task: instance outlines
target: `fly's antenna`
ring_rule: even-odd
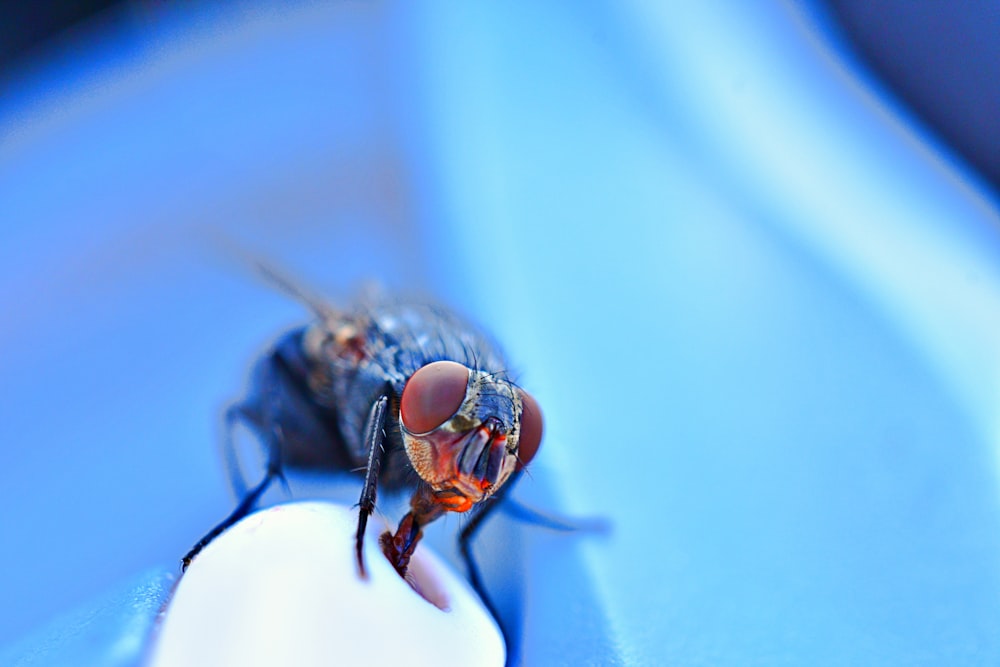
[[[290,277],[278,271],[274,266],[270,265],[259,259],[252,260],[254,267],[262,277],[280,291],[307,307],[319,319],[330,322],[339,318],[339,312],[323,300],[306,291]]]
[[[268,283],[284,294],[303,305],[319,319],[328,322],[333,322],[342,318],[339,311],[311,292],[301,287],[300,283],[252,250],[217,230],[210,228],[206,230],[208,244],[224,259],[235,264],[241,270],[253,269]]]

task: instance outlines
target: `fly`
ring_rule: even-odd
[[[244,494],[234,511],[197,543],[183,559],[184,568],[212,540],[251,511],[265,491],[276,481],[284,482],[285,467],[364,474],[354,546],[359,574],[366,577],[362,548],[368,520],[374,510],[379,489],[410,492],[410,507],[394,532],[386,531],[379,540],[382,551],[399,574],[404,576],[426,525],[449,512],[473,514],[458,536],[473,586],[497,618],[471,557],[470,541],[484,519],[499,505],[498,501],[513,485],[539,448],[543,429],[542,413],[535,399],[509,376],[503,354],[490,338],[451,311],[438,306],[407,300],[385,300],[343,312],[304,294],[267,270],[269,277],[310,307],[316,320],[286,333],[254,367],[248,394],[225,412],[227,452],[233,453],[232,431],[239,422],[247,426],[263,444],[268,457],[264,478]]]

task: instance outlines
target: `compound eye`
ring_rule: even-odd
[[[519,389],[521,396],[523,408],[521,419],[518,449],[518,470],[530,462],[539,448],[543,433],[543,419],[541,410],[536,400],[528,393]]]
[[[403,390],[400,405],[400,415],[403,426],[409,433],[418,434],[430,432],[443,424],[458,412],[465,398],[470,373],[468,368],[459,363],[448,361],[437,361],[426,365],[416,371],[408,380]]]

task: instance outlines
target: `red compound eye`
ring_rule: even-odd
[[[521,418],[518,459],[519,459],[518,468],[527,465],[535,455],[540,445],[543,433],[543,419],[541,410],[536,400],[529,393],[519,389],[521,396],[523,407]]]
[[[469,376],[469,369],[459,363],[448,361],[436,361],[422,367],[409,378],[402,393],[400,407],[401,420],[405,429],[411,433],[418,434],[432,431],[447,421],[459,410],[465,397]]]

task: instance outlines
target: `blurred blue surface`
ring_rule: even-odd
[[[171,563],[231,505],[215,442],[220,409],[241,388],[250,361],[270,338],[303,317],[300,307],[254,281],[224,250],[231,243],[268,256],[341,299],[362,279],[429,292],[472,313],[503,341],[547,415],[546,445],[519,495],[569,513],[608,516],[615,525],[610,538],[568,538],[521,530],[527,560],[519,592],[527,664],[978,664],[1000,660],[1000,521],[996,455],[1000,312],[998,218],[974,180],[900,121],[826,45],[821,28],[790,3],[625,3],[496,5],[240,5],[163,13],[133,33],[94,41],[91,60],[42,66],[0,105],[0,345],[0,436],[6,454],[0,477],[0,527],[10,545],[0,553],[0,644],[148,566]],[[490,574],[503,576],[504,561],[484,554]]]
[[[161,568],[146,571],[113,588],[72,612],[61,614],[50,623],[17,642],[0,650],[0,664],[16,667],[32,667],[68,665],[87,665],[91,667],[135,667],[148,652],[148,641],[160,612],[168,600],[175,578],[173,574]]]

